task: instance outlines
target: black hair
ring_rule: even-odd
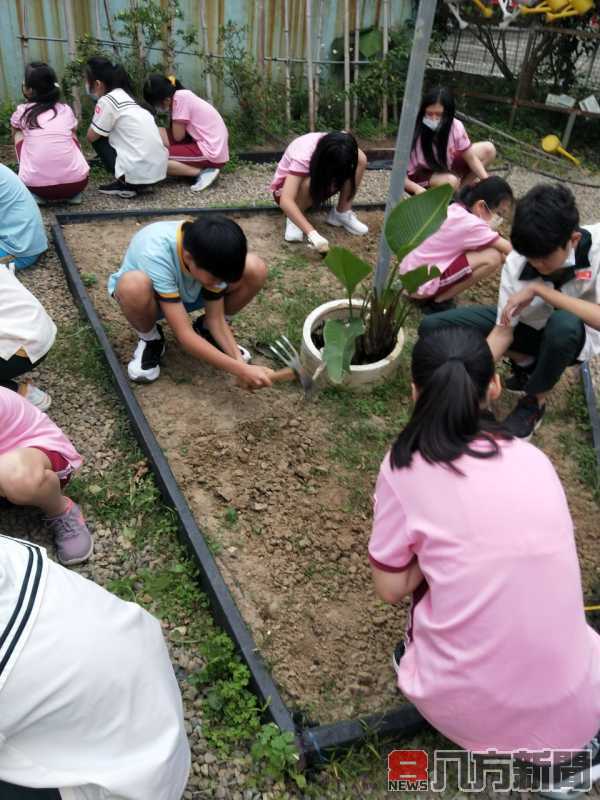
[[[119,88],[123,90],[133,97],[134,93],[128,73],[121,64],[112,62],[107,58],[99,56],[95,56],[87,60],[85,70],[85,75],[88,83],[95,81],[101,82],[105,85],[107,92]]]
[[[466,454],[479,458],[493,457],[499,453],[498,438],[512,438],[494,419],[488,419],[480,408],[495,372],[494,360],[486,340],[480,332],[470,327],[451,326],[436,329],[419,338],[413,349],[411,369],[413,381],[419,393],[409,422],[397,438],[391,450],[391,463],[393,468],[410,467],[413,453],[418,452],[428,463],[440,463],[458,471],[452,462]],[[477,439],[485,439],[488,447],[473,449],[470,444]]]
[[[480,200],[484,201],[489,210],[493,210],[499,207],[503,202],[508,201],[512,204],[514,198],[512,190],[510,186],[504,179],[499,176],[493,175],[474,184],[463,186],[455,200],[467,208],[471,209],[474,204]]]
[[[424,158],[429,168],[435,172],[446,172],[450,167],[447,160],[447,154],[448,140],[451,128],[455,115],[455,102],[452,93],[445,87],[436,87],[428,92],[423,96],[417,117],[411,150],[415,148],[418,140],[420,139]],[[423,124],[426,108],[437,103],[443,105],[444,111],[439,128],[434,131]]]
[[[206,270],[216,277],[226,282],[235,282],[241,279],[244,269],[247,252],[247,239],[242,229],[236,222],[222,215],[201,215],[192,222],[184,222],[183,227],[183,247],[192,257],[197,267]]]
[[[516,204],[511,233],[511,243],[518,253],[528,258],[545,258],[559,248],[564,248],[579,224],[579,214],[573,194],[564,184],[538,184],[528,191]]]
[[[27,101],[32,104],[26,110],[22,118],[22,124],[27,128],[41,128],[38,119],[41,114],[50,110],[54,110],[54,118],[57,113],[55,107],[60,98],[60,88],[54,68],[43,62],[32,62],[26,65],[24,76],[24,86],[32,91]]]
[[[345,132],[332,132],[326,134],[319,140],[310,160],[309,170],[310,180],[310,192],[313,208],[318,209],[326,206],[330,197],[342,188],[346,181],[350,181],[351,192],[349,196],[353,197],[356,191],[355,175],[358,164],[358,147],[356,139],[352,134]]]
[[[165,100],[173,97],[175,91],[180,90],[185,88],[178,79],[173,76],[173,81],[161,74],[155,73],[148,77],[143,86],[143,95],[146,102],[154,107]]]

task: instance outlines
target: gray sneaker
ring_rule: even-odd
[[[83,517],[80,507],[68,498],[68,508],[60,515],[46,519],[46,523],[53,533],[59,562],[66,567],[84,562],[93,554],[93,539]]]

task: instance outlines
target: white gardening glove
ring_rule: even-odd
[[[329,243],[327,239],[320,235],[317,231],[313,229],[307,235],[309,246],[312,246],[315,250],[321,254],[326,254],[329,250]]]

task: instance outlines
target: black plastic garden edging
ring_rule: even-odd
[[[125,371],[113,348],[82,280],[74,258],[63,235],[62,225],[129,217],[139,218],[224,212],[240,214],[281,213],[277,207],[245,207],[237,208],[155,209],[57,214],[52,227],[52,235],[73,297],[91,326],[100,344],[133,429],[152,468],[165,501],[177,513],[181,538],[199,569],[202,585],[210,599],[216,620],[230,635],[250,671],[252,688],[266,707],[271,720],[283,730],[293,732],[302,754],[304,763],[325,758],[325,752],[355,745],[373,735],[400,738],[411,736],[426,724],[414,706],[406,703],[384,713],[312,727],[298,727],[283,700],[238,609],[174,476],[166,458],[134,394]],[[383,208],[383,204],[364,204],[362,208]]]
[[[583,362],[581,368],[585,396],[587,404],[592,433],[593,441],[597,460],[598,468],[600,471],[600,415],[591,373],[588,362]]]
[[[390,170],[392,166],[395,150],[393,146],[388,148],[369,148],[364,151],[367,157],[367,170]],[[263,150],[265,151],[247,151],[238,153],[237,157],[239,161],[261,164],[275,163],[279,161],[283,155],[283,151]]]

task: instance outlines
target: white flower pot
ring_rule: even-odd
[[[334,300],[321,305],[312,311],[305,320],[303,327],[301,349],[301,361],[310,373],[314,374],[323,364],[321,353],[312,340],[312,332],[320,323],[328,319],[346,319],[348,312],[348,300]],[[351,387],[357,387],[381,382],[393,375],[398,368],[405,337],[402,328],[398,334],[396,345],[390,354],[385,358],[371,364],[355,365],[350,366],[350,373],[345,375],[343,379],[343,385]],[[353,308],[359,311],[362,307],[362,300],[352,300]]]

